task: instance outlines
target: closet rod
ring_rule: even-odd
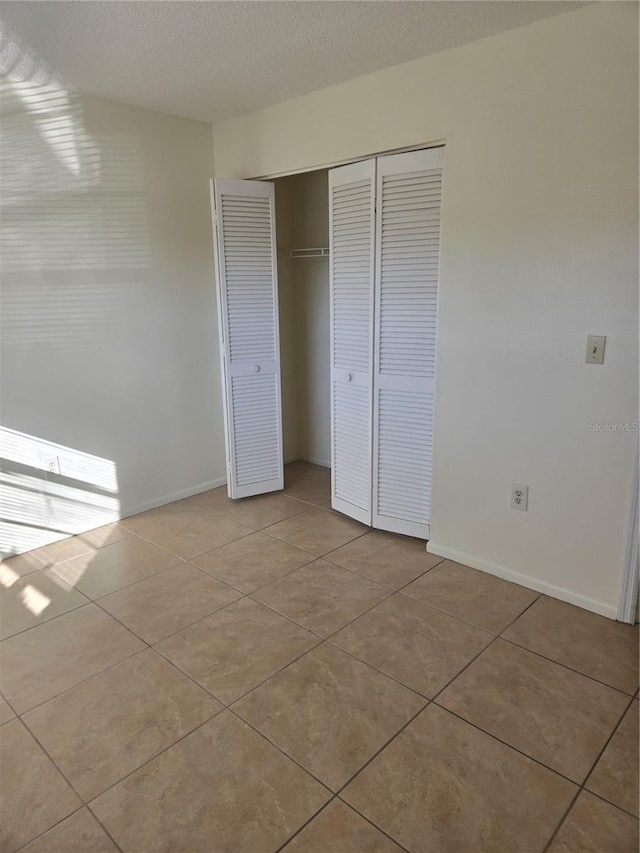
[[[309,248],[291,249],[289,252],[289,257],[294,258],[329,257],[330,251],[328,247],[321,247],[319,248]]]

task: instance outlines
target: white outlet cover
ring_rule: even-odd
[[[523,511],[527,511],[528,507],[528,485],[513,483],[511,489],[511,508]]]
[[[586,363],[591,364],[604,364],[604,354],[606,342],[606,336],[589,335],[587,338],[587,347],[585,359]]]
[[[60,470],[59,458],[56,456],[47,456],[43,458],[43,467],[46,473],[59,474],[61,473]]]

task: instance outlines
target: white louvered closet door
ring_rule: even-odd
[[[375,220],[375,160],[369,160],[331,170],[329,177],[330,248],[331,384],[332,462],[332,508],[367,524],[371,524],[371,494],[373,323],[373,288]]]
[[[282,489],[284,485],[282,435],[274,185],[260,181],[216,180],[213,184],[212,200],[215,233],[218,307],[221,348],[229,497],[239,498]]]
[[[373,429],[373,527],[429,539],[438,281],[443,148],[426,150],[377,158],[377,223],[376,236],[374,394]]]

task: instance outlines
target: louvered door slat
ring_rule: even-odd
[[[376,275],[376,314],[373,433],[373,523],[375,527],[425,538],[429,538],[436,340],[436,323],[443,150],[430,150],[379,158],[377,186]]]
[[[261,182],[216,180],[212,195],[214,212],[218,305],[221,346],[229,497],[238,498],[283,489],[283,473],[280,372],[274,194],[273,184]]]
[[[330,214],[331,347],[332,423],[332,507],[367,524],[371,523],[372,366],[374,241],[375,211],[375,161],[371,160],[332,170],[329,174]]]

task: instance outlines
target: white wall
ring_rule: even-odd
[[[224,481],[224,448],[216,331],[208,179],[212,172],[211,126],[105,101],[76,97],[64,91],[26,82],[10,85],[3,95],[2,296],[2,428],[4,466],[0,493],[5,521],[0,537],[2,554],[19,552]],[[44,474],[50,459],[60,459],[61,476]]]
[[[308,169],[382,151],[442,140],[446,141],[431,550],[513,579],[611,616],[615,615],[621,576],[635,437],[631,432],[591,432],[590,422],[630,422],[638,420],[637,260],[638,23],[636,3],[599,3],[461,48],[389,69],[313,93],[214,127],[215,169],[218,175],[245,177]],[[605,365],[584,365],[586,334],[608,335]],[[530,485],[529,512],[508,509],[511,482]]]

